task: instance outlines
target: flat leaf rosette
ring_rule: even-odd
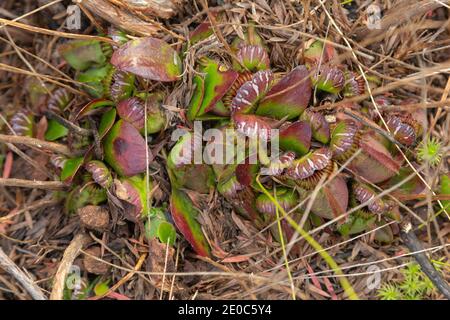
[[[168,44],[162,40],[151,37],[145,37],[129,41],[114,52],[111,59],[111,63],[119,70],[131,73],[146,79],[165,82],[169,82],[178,80],[182,72],[182,64],[177,52]]]
[[[287,118],[288,120],[299,116],[305,109],[308,105],[311,97],[312,87],[308,69],[304,66],[297,66],[270,89],[264,98],[260,102],[256,110],[257,115],[280,119]]]
[[[230,110],[226,108],[221,100],[231,87],[239,75],[237,72],[224,66],[213,60],[204,58],[201,62],[200,74],[201,72],[205,76],[196,75],[193,80],[195,88],[188,107],[187,118],[192,121],[193,119],[208,120],[208,116],[213,116],[212,119],[229,116]]]
[[[152,159],[151,153],[148,149],[144,139],[136,128],[128,122],[119,119],[114,125],[108,133],[103,142],[105,156],[105,160],[119,175],[129,177],[145,172],[148,164]]]
[[[173,220],[177,228],[192,247],[197,254],[201,256],[210,256],[210,248],[197,219],[198,214],[198,210],[194,205],[192,201],[186,193],[176,188],[172,188],[170,199],[170,209]]]
[[[314,188],[324,176],[327,177],[334,169],[334,163],[332,160],[332,153],[329,149],[324,147],[310,152],[301,158],[294,160],[291,164],[291,166],[286,169],[284,174],[286,178],[294,180],[297,185],[305,189],[309,190]]]

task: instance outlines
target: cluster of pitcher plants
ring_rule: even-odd
[[[73,112],[73,93],[64,88],[54,90],[46,103],[46,112],[50,115],[45,138],[50,141],[65,141],[77,157],[52,156],[51,162],[70,189],[58,195],[64,199],[66,211],[72,213],[88,205],[101,205],[109,201],[122,209],[126,218],[135,222],[145,222],[146,236],[157,237],[161,242],[173,244],[177,235],[173,224],[199,255],[210,256],[211,250],[198,219],[199,209],[191,196],[196,193],[205,194],[217,192],[243,217],[252,221],[257,227],[274,226],[270,229],[274,239],[290,241],[296,230],[284,219],[279,230],[275,223],[279,206],[306,230],[350,212],[344,219],[338,219],[331,230],[345,237],[375,229],[372,240],[382,243],[391,243],[398,231],[395,223],[380,227],[391,221],[401,221],[399,204],[387,195],[379,196],[380,192],[405,179],[419,163],[414,151],[423,132],[421,120],[414,114],[389,110],[391,96],[375,97],[384,110],[376,113],[373,105],[348,104],[337,108],[315,108],[325,102],[333,102],[364,94],[368,85],[376,85],[376,79],[372,82],[345,64],[335,62],[338,52],[326,41],[309,41],[301,53],[300,64],[290,70],[271,70],[270,50],[253,27],[249,27],[244,38],[236,37],[229,45],[228,57],[204,56],[196,61],[189,106],[178,105],[186,111],[182,116],[185,128],[194,128],[194,121],[202,121],[203,127],[234,132],[234,139],[202,141],[207,146],[235,145],[238,138],[244,139],[243,152],[234,154],[232,161],[194,163],[190,150],[205,147],[194,143],[196,132],[189,130],[175,143],[167,142],[170,147],[165,166],[172,185],[168,210],[153,207],[151,193],[154,186],[148,166],[155,158],[148,147],[152,137],[169,132],[164,92],[147,89],[157,82],[174,83],[183,79],[183,60],[190,47],[215,35],[209,23],[203,23],[191,32],[189,42],[180,49],[181,53],[162,40],[150,37],[133,39],[114,29],[109,36],[116,42],[117,47],[94,40],[70,41],[60,47],[60,54],[74,70],[80,89],[92,97],[92,101]],[[30,136],[36,135],[34,114],[23,111],[12,116],[10,122],[15,134]],[[277,133],[278,154],[269,154],[268,148],[250,155],[250,142],[256,138],[267,145],[274,143],[273,130]],[[403,183],[395,192],[408,195],[422,192],[424,185],[416,178]],[[250,156],[256,156],[257,162],[249,162]],[[407,165],[404,154],[411,160]]]

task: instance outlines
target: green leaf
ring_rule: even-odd
[[[115,108],[111,108],[111,109],[103,114],[99,124],[98,133],[101,140],[107,134],[114,124],[116,117],[116,113],[117,113]]]
[[[106,63],[106,57],[103,52],[102,47],[100,42],[95,40],[75,40],[62,45],[59,48],[59,52],[71,67],[77,70],[83,71],[95,64],[100,65]]]
[[[108,75],[112,66],[108,64],[102,67],[98,67],[89,69],[79,74],[76,78],[76,80],[85,84],[82,86],[83,90],[92,96],[96,98],[101,98],[104,94],[104,86],[103,81]]]
[[[56,121],[52,119],[51,118],[48,122],[48,126],[47,130],[45,134],[45,139],[49,141],[53,141],[63,137],[67,135],[68,133],[68,129]]]
[[[450,195],[450,176],[449,174],[445,174],[441,176],[441,180],[440,193],[443,195]],[[450,200],[442,200],[441,202],[445,210],[449,213],[450,213]]]
[[[173,225],[168,222],[164,221],[162,221],[159,225],[157,234],[159,239],[162,243],[167,243],[172,246],[175,242],[176,236],[176,231]]]
[[[65,163],[60,176],[61,181],[67,182],[71,182],[78,171],[82,165],[84,160],[84,157],[77,157],[79,158],[68,159]]]
[[[197,220],[198,211],[189,197],[186,193],[178,189],[172,188],[170,200],[170,206],[171,214],[176,226],[198,254],[202,256],[210,256],[210,248],[201,228],[201,226]]]
[[[94,99],[83,107],[81,109],[77,114],[74,120],[78,120],[93,113],[96,109],[114,105],[114,102],[106,99]]]
[[[106,281],[97,283],[94,287],[94,292],[96,296],[102,296],[106,294],[109,290],[109,285],[108,287],[109,280]]]

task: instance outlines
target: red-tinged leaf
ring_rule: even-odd
[[[235,172],[237,180],[239,184],[245,187],[250,186],[255,180],[258,170],[259,169],[257,164],[251,164],[249,163],[249,159],[247,158],[244,162],[237,165],[236,167],[236,171]]]
[[[336,53],[334,47],[327,43],[325,43],[319,40],[316,40],[305,50],[304,55],[305,62],[310,66],[319,64],[320,63],[327,63],[334,58]]]
[[[113,106],[115,102],[105,99],[94,99],[80,109],[75,117],[75,120],[78,120],[82,118],[90,115],[94,113],[97,109],[105,107]]]
[[[349,194],[347,185],[344,179],[339,176],[337,176],[320,189],[311,207],[311,211],[318,216],[327,219],[333,219],[343,214],[347,211],[349,198]]]
[[[266,94],[268,90],[271,86],[273,81],[273,75],[272,71],[268,70],[262,70],[264,71],[259,71],[253,75],[251,80],[244,83],[237,91],[236,96],[232,99],[231,106],[233,113],[247,113],[252,111],[259,100]]]
[[[192,45],[207,38],[213,34],[214,32],[211,26],[209,19],[206,19],[206,20],[198,25],[189,35],[189,41]]]
[[[66,183],[71,183],[75,176],[77,172],[78,172],[82,165],[84,160],[84,157],[77,157],[79,158],[68,159],[66,160],[60,176],[61,181],[65,182]]]
[[[131,221],[138,221],[147,208],[147,185],[145,176],[137,175],[132,177],[126,178],[119,180],[114,180],[115,188],[115,195],[120,199],[126,202],[131,205],[125,213],[127,218]],[[151,184],[148,186],[150,191],[152,188]]]
[[[264,117],[260,117],[255,115],[250,115],[242,114],[234,114],[233,119],[237,132],[251,138],[259,137],[259,138],[267,141],[270,140],[271,132],[271,126],[269,122]]]
[[[262,99],[256,111],[257,115],[270,117],[280,119],[287,117],[288,120],[299,116],[307,106],[311,97],[312,87],[308,71],[305,66],[299,66],[295,68],[270,89],[264,99]]]
[[[104,113],[101,118],[98,130],[98,134],[101,140],[102,139],[103,139],[110,130],[114,124],[116,117],[116,113],[117,113],[115,108],[111,108],[111,109]]]
[[[105,154],[105,161],[120,175],[129,177],[144,172],[147,167],[147,159],[146,154],[147,150],[147,146],[144,139],[136,128],[135,128],[130,124],[120,119],[111,129],[103,142]],[[149,150],[148,160],[149,162],[153,159]]]
[[[287,151],[294,151],[298,155],[302,155],[306,154],[309,150],[311,143],[312,131],[310,126],[307,122],[301,121],[297,121],[291,124],[288,124],[280,129],[279,139],[279,143],[282,150]]]
[[[133,97],[123,100],[117,104],[117,112],[120,118],[134,126],[136,129],[141,130],[145,127],[145,112],[144,101],[137,97]]]
[[[179,79],[182,71],[182,63],[176,51],[168,44],[162,40],[150,37],[146,37],[130,41],[115,51],[111,59],[111,63],[119,70],[129,72],[147,79],[166,82],[175,81]]]
[[[365,134],[361,139],[360,146],[363,152],[358,155],[350,164],[349,167],[368,181],[372,183],[380,183],[398,174],[401,165],[395,160],[386,148],[386,147],[369,134]]]
[[[201,226],[197,220],[198,211],[187,194],[180,190],[173,188],[170,197],[170,209],[173,220],[176,226],[197,253],[201,256],[210,256],[210,249],[207,241],[202,231]]]
[[[215,61],[208,59],[202,59],[203,68],[200,71],[206,74],[204,81],[204,89],[202,103],[195,117],[201,116],[208,112],[212,111],[216,105],[228,91],[236,80],[239,74],[233,70],[224,68],[224,66],[220,65]],[[198,90],[202,90],[200,86]]]
[[[238,60],[244,67],[250,71],[254,72],[256,71],[268,69],[270,66],[270,61],[268,55],[266,51],[262,46],[254,45],[243,45],[239,50],[236,55]]]

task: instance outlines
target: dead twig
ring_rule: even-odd
[[[66,146],[61,144],[41,140],[29,137],[21,136],[10,135],[0,134],[0,142],[7,143],[17,144],[21,144],[40,149],[44,149],[65,155],[71,157],[75,156],[73,152]]]
[[[417,252],[412,255],[421,267],[422,270],[433,283],[435,286],[446,298],[450,300],[450,287],[448,283],[444,280],[440,273],[436,270],[423,251],[423,247],[420,241],[415,234],[412,228],[412,224],[408,222],[403,225],[400,234],[403,241],[410,251],[411,252]]]
[[[4,179],[6,178],[0,178],[0,186],[15,187],[19,187],[32,188],[50,190],[61,190],[67,187],[63,182],[59,181],[38,181],[22,179],[10,178]]]
[[[50,300],[63,300],[63,293],[65,285],[65,281],[67,276],[74,261],[81,251],[84,245],[88,242],[89,238],[86,234],[79,234],[74,237],[69,245],[66,249],[57,271],[54,278],[52,291],[50,295]]]
[[[6,254],[0,247],[0,268],[4,269],[8,273],[16,279],[24,288],[30,295],[34,300],[47,300],[46,296],[45,296],[41,290],[28,275],[23,272]]]

